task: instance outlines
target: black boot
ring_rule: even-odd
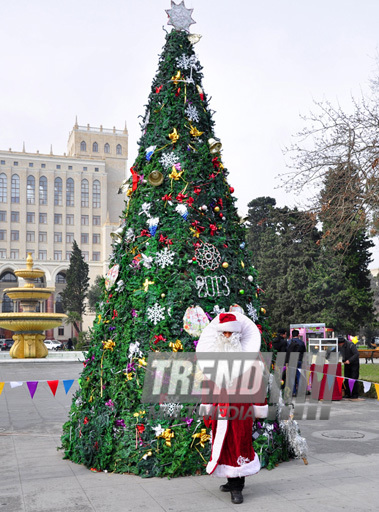
[[[241,490],[231,490],[231,502],[234,504],[239,504],[243,503],[243,499],[242,492]]]

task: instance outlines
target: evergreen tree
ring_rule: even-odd
[[[85,302],[89,285],[89,279],[88,274],[89,270],[89,266],[84,260],[82,253],[75,240],[74,239],[69,267],[66,274],[66,286],[62,294],[62,303],[66,313],[76,313],[78,321],[72,322],[77,332],[81,331],[77,322],[81,322],[86,307]]]
[[[313,219],[307,214],[296,209],[282,208],[277,208],[275,199],[268,197],[262,197],[249,202],[248,220],[249,224],[248,241],[253,255],[252,260],[259,274],[259,283],[264,292],[263,299],[272,329],[288,328],[290,323],[305,323],[309,321],[312,305],[305,298],[307,291],[310,273],[319,253],[318,241],[320,236]]]
[[[138,156],[132,168],[121,227],[117,230],[103,296],[91,334],[91,343],[81,381],[81,388],[74,397],[69,420],[65,425],[62,441],[66,457],[90,467],[119,472],[129,472],[145,476],[176,476],[203,472],[210,444],[200,444],[196,434],[207,436],[187,405],[163,404],[156,412],[171,411],[168,415],[154,420],[148,413],[148,404],[140,404],[147,354],[152,351],[194,351],[196,340],[189,332],[184,315],[198,305],[211,319],[221,310],[229,311],[230,306],[237,304],[255,321],[263,333],[262,350],[267,349],[270,339],[264,312],[260,306],[260,290],[257,284],[257,271],[248,264],[251,258],[245,247],[245,227],[240,224],[232,188],[227,181],[228,172],[223,164],[207,97],[202,86],[202,68],[194,52],[192,38],[183,30],[174,30],[166,36],[166,42],[152,86],[144,118]],[[280,449],[275,453],[276,461],[280,460]],[[203,327],[207,320],[202,317]]]
[[[104,279],[101,275],[97,275],[94,281],[94,284],[90,287],[89,287],[87,296],[88,300],[88,306],[90,311],[95,311],[96,309],[96,305],[101,299],[103,295],[103,283]]]

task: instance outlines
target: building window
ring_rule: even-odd
[[[26,216],[27,218],[27,223],[33,223],[34,225],[35,221],[35,212],[27,212]]]
[[[70,260],[72,252],[73,251],[66,251],[66,260]]]
[[[74,225],[74,215],[72,214],[67,214],[66,217],[66,224],[69,225]]]
[[[11,211],[11,222],[19,222],[19,220],[20,216],[18,211]]]
[[[87,215],[82,215],[81,218],[81,225],[85,225],[88,226],[89,224],[89,216]]]
[[[122,148],[121,144],[117,144],[116,149],[116,154],[121,155],[122,155]]]
[[[99,216],[93,216],[93,225],[100,225],[101,221],[101,217]]]
[[[62,224],[62,214],[54,214],[54,224]]]
[[[82,233],[81,236],[81,243],[84,244],[88,244],[89,242],[89,234],[87,233]]]
[[[11,182],[11,202],[14,203],[19,203],[20,201],[20,181],[19,176],[15,174],[16,175],[12,175]]]
[[[39,242],[42,243],[47,243],[47,232],[39,232]]]
[[[9,313],[13,312],[13,306],[14,308],[13,302],[10,298],[9,296],[4,293],[3,295],[2,306],[2,313]]]
[[[71,233],[67,232],[66,235],[66,243],[73,243],[74,241],[74,233]]]
[[[19,259],[19,250],[17,249],[11,249],[10,252],[10,259]]]
[[[6,222],[6,213],[8,212],[4,211],[0,211],[0,222]]]
[[[27,231],[26,234],[26,241],[29,242],[35,242],[35,232],[33,231]]]
[[[7,271],[6,272],[2,274],[0,278],[0,282],[13,282],[11,283],[17,282],[17,278],[13,272]]]
[[[58,327],[58,336],[64,336],[64,327]],[[62,307],[62,311],[58,311],[57,306],[58,308],[58,304],[56,304],[56,312],[59,313],[64,313],[63,306]]]
[[[80,151],[86,152],[86,143],[85,141],[81,141],[80,146]]]
[[[98,152],[98,143],[96,142],[94,142],[92,146],[92,151],[94,152]]]
[[[3,203],[7,202],[7,177],[5,173],[1,173],[3,174],[0,174],[0,202]]]
[[[56,167],[57,170],[60,170],[61,169],[61,165],[59,164],[57,164]]]
[[[19,239],[19,231],[17,230],[11,230],[11,241],[18,241]]]
[[[93,252],[93,261],[100,261],[100,252]]]
[[[93,208],[100,208],[101,195],[100,192],[100,181],[96,180],[94,180],[93,185]]]
[[[57,243],[61,243],[62,241],[62,232],[54,232],[54,242]]]
[[[62,183],[62,179],[59,177],[57,177],[54,182],[54,205],[57,206],[62,206],[62,188],[63,190]]]
[[[89,207],[89,185],[88,180],[84,179],[83,179],[81,183],[81,207]]]
[[[98,166],[97,168],[96,166],[94,170],[96,171],[94,172],[96,172],[100,171],[99,170]]]
[[[82,253],[84,261],[88,262],[89,260],[89,253],[85,251],[82,252]]]
[[[110,153],[110,147],[109,143],[106,143],[104,146],[104,153]]]
[[[47,213],[39,213],[39,223],[42,224],[47,224]]]
[[[18,166],[18,161],[14,161],[13,164],[13,166]]]
[[[5,160],[1,160],[0,164],[1,162],[1,165],[5,165]]]
[[[73,169],[72,165],[69,165],[68,168],[68,170],[72,170]]]
[[[46,164],[44,163],[42,163],[41,166],[41,168],[46,168]]]
[[[47,260],[47,251],[45,250],[39,250],[38,257],[39,260]]]
[[[74,206],[74,181],[72,178],[68,178],[66,184],[66,206]]]
[[[55,282],[57,284],[66,284],[66,277],[64,273],[60,272],[59,272],[56,277]]]
[[[6,250],[4,249],[0,249],[0,259],[6,259]]]
[[[1,241],[5,241],[6,239],[6,230],[0,230],[0,239]]]
[[[88,169],[85,165],[83,168],[83,171],[87,171]]]
[[[30,162],[29,165],[30,168],[33,168],[34,167],[34,163]]]
[[[93,233],[93,244],[100,244],[100,234],[98,233]]]
[[[64,313],[64,309],[63,307],[61,294],[57,294],[55,298],[55,312],[58,313]],[[63,335],[64,333],[64,328],[62,327],[63,332],[61,334],[58,332],[59,335]]]
[[[47,179],[45,176],[41,176],[39,180],[39,204],[42,205],[46,205],[47,203]]]
[[[62,259],[62,251],[54,251],[54,260],[57,261],[61,261]]]
[[[35,180],[34,176],[28,176],[27,181],[27,204],[35,204]]]

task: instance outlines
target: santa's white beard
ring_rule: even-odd
[[[241,339],[241,334],[237,332],[233,332],[229,338],[228,338],[221,332],[217,334],[215,345],[215,350],[218,352],[242,352]]]

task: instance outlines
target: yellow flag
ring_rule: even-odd
[[[378,401],[379,399],[379,384],[375,383],[375,387],[377,395]]]
[[[0,396],[3,390],[5,382],[4,384],[4,382],[0,382]]]

